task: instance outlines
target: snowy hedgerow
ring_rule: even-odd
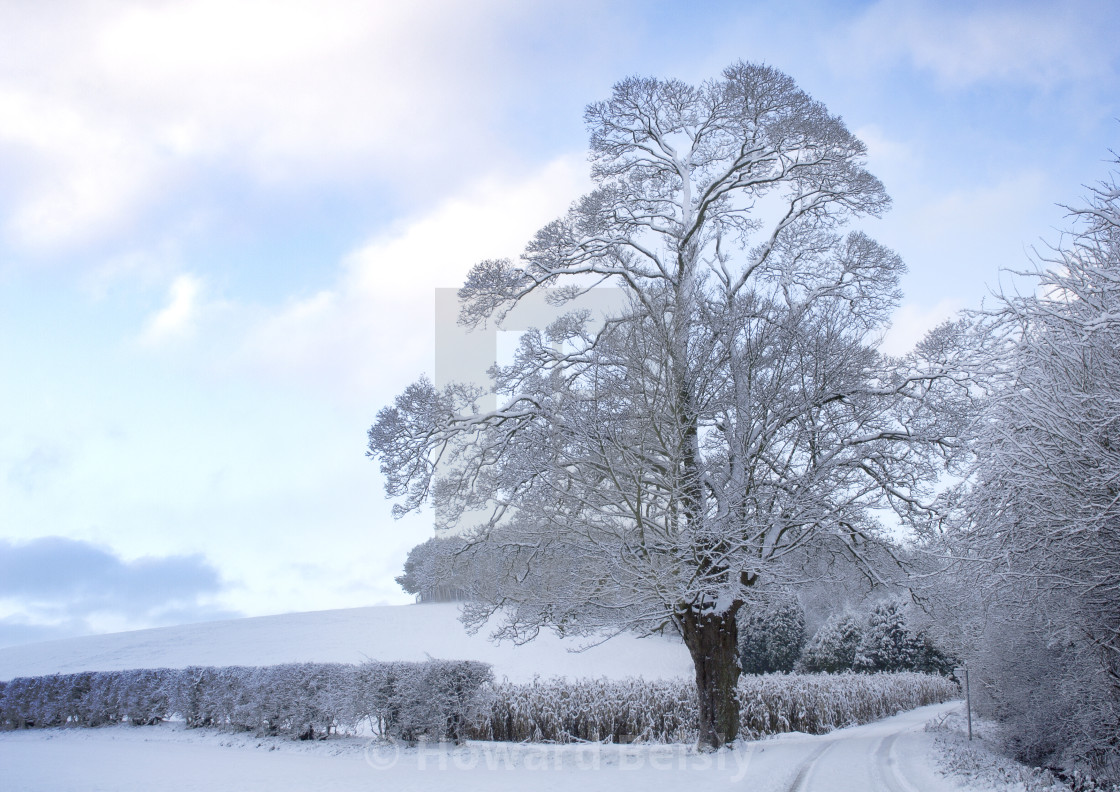
[[[0,715],[2,715],[2,725],[7,728],[26,728],[34,725],[30,718],[31,703],[33,696],[30,689],[30,684],[34,678],[19,677],[9,681],[4,685],[3,698],[0,702]]]
[[[58,696],[53,691],[55,676],[13,678],[6,686],[4,706],[6,724],[11,727],[20,728],[59,725],[56,719],[54,701]]]
[[[695,690],[686,680],[655,681],[629,680],[537,680],[526,684],[500,683],[490,686],[488,704],[470,730],[473,739],[517,741],[626,741],[691,742],[697,738]],[[865,674],[848,673],[836,675],[806,674],[771,674],[740,677],[738,688],[741,736],[752,738],[793,731],[822,734],[837,728],[876,720],[909,709],[954,698],[961,694],[956,684],[943,677],[915,673]]]
[[[464,726],[474,707],[475,698],[480,688],[492,679],[490,665],[471,661],[432,661],[425,663],[368,663],[358,668],[357,674],[363,685],[370,685],[365,694],[380,734],[412,741],[424,736],[435,739],[449,738],[458,742],[464,737]]]
[[[168,718],[172,715],[172,696],[180,674],[177,669],[141,669],[123,672],[101,674],[97,677],[103,677],[118,717],[135,725],[150,725]]]
[[[521,684],[503,682],[490,686],[488,707],[471,731],[472,738],[505,741],[540,741],[567,742],[612,740],[616,742],[634,740],[683,742],[695,740],[697,732],[695,690],[683,680],[661,681],[588,679],[572,681],[554,679]]]
[[[840,674],[811,674],[769,675],[742,678],[739,689],[743,715],[741,728],[744,734],[754,737],[793,731],[823,734],[838,728],[869,722],[920,706],[952,699],[960,695],[959,686],[942,677],[910,672],[869,674],[849,673]]]
[[[696,690],[689,680],[538,680],[528,684],[493,683],[490,667],[477,662],[429,661],[425,663],[293,664],[260,668],[235,667],[140,670],[14,679],[0,687],[0,725],[10,728],[71,725],[86,726],[124,722],[151,723],[178,713],[192,726],[208,726],[287,734],[307,739],[368,722],[379,736],[406,739],[473,739],[527,741],[632,741],[691,742],[698,737]],[[741,677],[738,689],[741,734],[754,737],[788,731],[822,734],[835,728],[868,721],[959,695],[957,685],[942,677],[911,673],[846,675],[777,674]]]
[[[368,722],[380,736],[462,740],[464,726],[474,715],[479,689],[493,678],[489,665],[477,662],[433,660],[421,663],[366,663],[361,666],[326,663],[301,663],[264,667],[190,667],[183,669],[146,669],[19,678],[0,684],[0,727],[95,726],[125,722],[144,726],[179,714],[189,727],[216,727],[288,734],[305,739],[325,737],[333,731],[356,729],[359,723]]]
[[[174,693],[174,708],[184,719],[189,727],[220,726],[224,727],[237,726],[248,728],[235,714],[244,711],[245,703],[243,699],[250,687],[251,667],[189,667],[183,670]]]
[[[836,673],[852,670],[858,649],[864,634],[864,618],[846,609],[844,612],[830,616],[805,646],[799,662],[799,669],[809,672],[819,672]]]
[[[739,629],[739,646],[741,667],[744,673],[755,674],[792,671],[801,653],[805,638],[805,612],[797,598],[792,596],[775,597],[761,609],[751,611],[748,616],[746,607],[740,612]]]
[[[250,670],[231,718],[232,725],[275,733],[284,732],[306,739],[327,735],[334,729],[352,727],[357,718],[348,702],[354,696],[353,666],[330,663],[293,663]]]

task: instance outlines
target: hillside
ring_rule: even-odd
[[[491,663],[497,678],[526,682],[535,676],[608,677],[642,676],[648,679],[692,676],[692,663],[682,643],[669,639],[620,636],[581,652],[570,652],[581,642],[544,633],[524,646],[491,643],[484,631],[471,637],[459,622],[457,604],[421,604],[402,606],[385,606],[289,614],[203,623],[52,641],[0,649],[0,681],[23,676],[91,670],[119,670],[144,667],[183,667],[189,665],[268,665],[289,662],[360,662],[365,660],[473,659]]]

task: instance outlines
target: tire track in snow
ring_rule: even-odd
[[[906,744],[898,744],[899,738],[915,732],[915,724],[905,724],[888,733],[870,734],[858,732],[827,738],[796,765],[792,780],[781,788],[782,792],[832,792],[836,790],[858,790],[862,792],[924,792],[907,778],[900,751]],[[837,751],[829,750],[839,746]]]
[[[788,788],[787,792],[802,792],[806,788],[805,784],[808,779],[810,774],[824,753],[836,743],[829,741],[816,748],[811,754],[798,765],[794,778]]]
[[[900,770],[900,764],[894,756],[894,747],[896,739],[910,729],[906,729],[889,735],[882,739],[874,751],[873,771],[884,792],[921,792],[910,784]]]

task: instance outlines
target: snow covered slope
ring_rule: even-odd
[[[609,677],[641,676],[650,679],[692,676],[692,664],[682,643],[666,638],[617,637],[579,653],[567,651],[582,645],[576,640],[562,640],[547,632],[524,646],[490,643],[485,630],[471,637],[458,621],[458,606],[454,604],[398,605],[290,614],[169,627],[0,648],[0,679],[86,670],[118,670],[147,667],[181,667],[189,665],[263,665],[307,661],[356,663],[368,659],[384,660],[469,659],[492,663],[496,677],[517,681],[530,681],[534,676]]]

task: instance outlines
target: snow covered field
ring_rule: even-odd
[[[0,733],[0,776],[4,790],[67,792],[98,790],[185,792],[219,789],[268,792],[347,789],[440,790],[503,792],[517,790],[750,790],[769,792],[951,792],[963,788],[939,772],[935,738],[923,728],[928,721],[960,706],[959,702],[924,707],[876,723],[840,730],[824,736],[793,734],[752,743],[744,742],[715,754],[699,754],[687,745],[541,745],[492,743],[411,748],[370,743],[357,737],[306,744],[282,738],[261,738],[202,730],[187,730],[178,725],[50,730]]]
[[[404,606],[383,606],[293,614],[204,623],[70,639],[0,649],[0,681],[16,677],[92,670],[103,671],[196,665],[270,665],[291,662],[337,662],[358,663],[368,659],[421,661],[427,658],[477,660],[492,664],[496,678],[517,682],[552,676],[664,679],[693,676],[691,660],[682,642],[666,638],[640,638],[624,635],[578,653],[567,651],[580,646],[579,640],[561,639],[547,632],[524,646],[491,643],[485,630],[471,637],[459,622],[457,604],[420,604]]]

